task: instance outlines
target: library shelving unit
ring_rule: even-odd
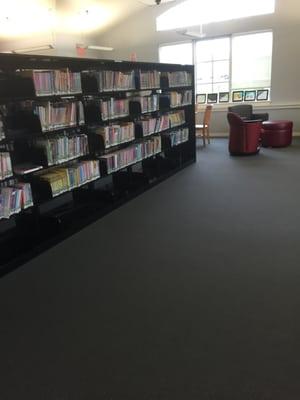
[[[164,64],[76,58],[6,54],[0,54],[0,276],[27,261],[158,183],[195,161],[194,67],[187,65]]]

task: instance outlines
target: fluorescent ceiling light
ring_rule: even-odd
[[[54,49],[54,46],[50,44],[46,45],[36,46],[34,46],[26,48],[18,49],[16,49],[12,50],[12,53],[28,53],[37,51],[41,51],[45,50]]]
[[[100,46],[94,45],[89,45],[88,44],[87,49],[92,50],[99,50],[108,51],[112,51],[115,49],[111,47]]]
[[[107,51],[113,51],[114,49],[113,47],[109,47],[96,45],[91,45],[77,44],[76,47],[79,48],[90,50]]]

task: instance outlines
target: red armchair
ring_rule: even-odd
[[[238,115],[234,113],[229,112],[227,115],[228,122],[230,127],[229,146],[229,151],[231,155],[254,154],[258,153],[260,148],[260,139],[262,124],[261,120],[244,120]]]

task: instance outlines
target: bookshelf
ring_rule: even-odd
[[[118,62],[111,60],[83,59],[63,57],[0,54],[0,238],[1,248],[0,275],[11,270],[96,220],[195,161],[194,70],[192,66],[134,62]]]

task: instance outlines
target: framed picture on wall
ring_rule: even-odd
[[[196,103],[199,104],[205,104],[206,102],[206,94],[197,94],[196,99]]]
[[[244,91],[233,91],[232,94],[232,101],[235,102],[242,102],[244,97]]]
[[[255,101],[256,99],[256,90],[246,90],[244,93],[244,101]]]
[[[218,94],[216,93],[211,93],[207,95],[207,103],[217,103],[218,99]]]
[[[268,89],[264,89],[262,90],[257,90],[257,94],[256,97],[257,101],[267,101],[269,97],[269,91]]]
[[[225,103],[229,102],[229,92],[220,92],[219,95],[219,103]]]

